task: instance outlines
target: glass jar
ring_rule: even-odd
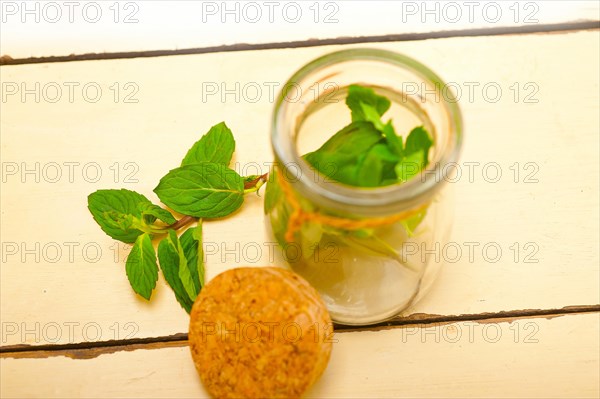
[[[377,49],[352,49],[332,53],[312,61],[294,74],[284,86],[276,102],[272,122],[271,140],[276,162],[271,172],[265,195],[265,210],[267,225],[272,235],[283,248],[286,260],[294,271],[304,277],[319,291],[335,322],[350,325],[362,325],[380,322],[392,317],[415,303],[430,286],[440,266],[440,257],[432,253],[447,242],[451,225],[453,205],[443,172],[457,160],[462,140],[462,121],[455,97],[437,75],[420,63],[401,54]],[[367,86],[390,99],[393,104],[384,115],[385,120],[392,119],[397,133],[405,138],[414,127],[423,125],[433,138],[434,144],[429,153],[429,164],[422,173],[403,183],[374,188],[355,187],[338,183],[317,172],[301,156],[318,148],[335,133],[351,122],[350,112],[345,103],[348,87],[353,84]]]

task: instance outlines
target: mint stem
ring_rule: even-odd
[[[246,190],[251,189],[259,185],[259,187],[266,182],[268,177],[268,173],[266,173],[262,175],[251,181],[247,182],[244,183],[244,189]]]
[[[258,191],[267,181],[268,179],[268,173],[266,173],[262,175],[253,180],[244,183],[244,194],[246,194]]]
[[[198,220],[198,218],[191,216],[185,216],[183,217],[167,227],[169,229],[177,230],[185,226],[190,223],[194,222]]]

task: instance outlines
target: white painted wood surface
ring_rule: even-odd
[[[134,189],[156,200],[152,190],[162,175],[177,165],[189,146],[213,124],[225,119],[238,140],[235,161],[249,174],[254,161],[263,166],[272,160],[268,136],[271,105],[266,84],[283,82],[301,65],[340,46],[152,58],[1,67],[2,86],[33,89],[40,82],[40,102],[35,102],[35,95],[3,94],[1,126],[2,179],[2,265],[0,269],[0,305],[3,327],[1,345],[67,343],[131,337],[155,337],[187,331],[187,317],[161,279],[150,304],[134,296],[124,273],[124,249],[115,261],[114,241],[101,232],[86,209],[86,196],[96,189],[119,187]],[[449,39],[380,44],[374,46],[395,50],[416,58],[462,88],[466,138],[461,164],[463,176],[456,185],[456,221],[452,238],[464,251],[459,261],[445,267],[429,295],[408,312],[449,315],[523,309],[546,309],[598,304],[600,288],[598,249],[599,127],[598,104],[599,32],[589,32]],[[269,265],[268,238],[264,230],[261,197],[249,196],[243,210],[229,219],[205,224],[205,241],[219,252],[207,256],[208,278],[236,265]],[[265,89],[256,103],[245,97],[210,95],[203,100],[203,84],[217,84],[232,88],[254,82]],[[503,175],[498,183],[488,183],[481,172],[489,161],[499,164]],[[481,251],[486,243],[497,243],[503,253],[498,262],[487,261]],[[487,83],[501,88],[503,94],[497,103],[486,100],[481,89]],[[103,88],[99,102],[86,101],[81,88],[87,84]],[[54,92],[42,92],[47,83],[61,85],[64,95],[56,104],[48,101]],[[264,250],[255,264],[253,255],[244,256],[243,247],[256,243]],[[536,164],[535,183],[524,183],[527,163]],[[465,162],[480,162],[470,184]],[[465,242],[479,242],[471,262]],[[127,183],[127,175],[135,165],[137,183]],[[538,263],[524,263],[524,257],[536,248],[540,248],[532,258]],[[124,103],[124,96],[133,90],[137,103]],[[39,184],[34,173],[23,174],[24,168],[35,169],[39,162]],[[67,82],[78,83],[70,103]],[[514,183],[514,162],[520,163],[518,183]],[[532,88],[539,88],[528,104],[523,101]],[[519,242],[519,262],[510,247]],[[92,183],[97,167],[103,174],[98,182]],[[468,85],[479,84],[469,100]],[[117,161],[120,173],[115,183],[114,165]],[[514,101],[515,88],[520,87],[520,100]],[[96,262],[95,247],[102,251]],[[57,167],[62,174],[55,184]],[[116,86],[121,90],[115,103]],[[69,164],[74,170],[70,183]]]
[[[597,398],[600,393],[598,330],[600,326],[598,313],[565,316],[549,319],[541,318],[519,319],[511,323],[504,321],[482,323],[464,322],[420,328],[414,326],[374,332],[337,333],[330,363],[323,376],[307,394],[307,398],[334,398],[463,397]],[[105,354],[91,360],[75,360],[61,356],[44,359],[0,359],[0,375],[3,381],[0,390],[1,397],[55,397],[60,398],[114,397],[193,398],[207,396],[197,376],[188,347],[184,347]]]
[[[600,20],[600,5],[593,0],[563,2],[550,0],[540,1],[437,1],[433,2],[411,1],[259,1],[255,2],[235,1],[89,1],[67,2],[46,0],[24,3],[19,1],[1,0],[0,5],[2,16],[2,34],[0,38],[0,54],[17,58],[128,51],[170,50],[234,44],[242,42],[255,44],[331,38],[462,30],[466,29],[526,26]]]

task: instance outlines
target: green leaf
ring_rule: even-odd
[[[146,223],[150,224],[154,223],[156,219],[158,219],[169,225],[173,224],[177,221],[171,213],[165,209],[164,209],[157,205],[153,204],[149,204],[142,212],[144,220]]]
[[[218,163],[223,165],[228,166],[232,158],[233,153],[235,149],[235,141],[231,131],[226,125],[224,121],[212,127],[199,141],[198,141],[191,147],[182,161],[181,166],[206,162]]]
[[[202,223],[200,220],[197,227],[193,227],[188,229],[180,236],[180,240],[193,280],[199,293],[204,284],[205,280],[204,255],[202,245]]]
[[[194,301],[199,292],[199,289],[192,276],[192,265],[189,265],[182,245],[174,230],[169,230],[168,238],[168,242],[177,253],[178,259],[179,260],[178,275],[190,299]]]
[[[383,115],[391,106],[390,100],[383,96],[377,95],[373,89],[357,85],[351,85],[348,89],[348,95],[345,102],[352,112],[352,122],[366,120],[361,103],[367,105],[374,107],[379,116]]]
[[[417,175],[422,170],[422,166],[424,163],[424,158],[425,156],[423,151],[419,151],[405,157],[396,165],[395,170],[397,177],[400,182],[404,182]]]
[[[383,132],[385,126],[381,120],[381,115],[377,111],[374,106],[369,105],[362,102],[360,104],[363,114],[365,120],[372,123],[375,128],[380,131]]]
[[[203,239],[203,231],[202,220],[199,220],[197,226],[193,231],[192,236],[196,240],[197,244],[197,266],[200,286],[203,287],[205,283],[205,271],[204,262]]]
[[[403,259],[397,249],[384,240],[380,238],[375,234],[371,234],[365,238],[359,238],[351,235],[343,236],[338,236],[335,238],[342,243],[356,249],[359,249],[370,254],[387,257],[392,259],[402,266],[416,272],[417,270],[410,264]]]
[[[172,289],[178,302],[189,313],[190,313],[195,297],[192,299],[185,287],[179,274],[181,264],[179,252],[177,244],[173,242],[170,229],[169,235],[161,241],[158,247],[158,257],[161,269],[166,281]]]
[[[311,153],[305,155],[305,159],[318,171],[330,179],[350,185],[360,186],[360,182],[357,179],[358,165],[361,157],[374,145],[381,140],[381,133],[375,129],[371,123],[362,121],[364,122],[354,122],[345,127],[334,135],[317,150]]]
[[[428,162],[428,156],[429,150],[433,143],[433,141],[426,130],[421,126],[413,129],[407,138],[404,151],[405,157],[396,165],[395,170],[398,180],[404,182],[421,172],[421,170],[427,166]]]
[[[403,148],[402,137],[397,135],[393,126],[391,120],[389,120],[382,130],[382,132],[386,139],[391,151],[395,153],[398,156],[402,156],[403,152]]]
[[[220,164],[206,162],[202,162],[197,164],[189,165],[172,170],[162,178],[159,184],[154,190],[163,203],[179,213],[200,218],[215,218],[227,216],[236,210],[242,205],[244,196],[244,179],[234,171]]]
[[[190,300],[194,301],[200,290],[192,275],[191,268],[187,261],[183,248],[175,230],[169,230],[169,234],[163,239],[159,245],[159,253],[160,251],[160,245],[163,245],[163,253],[168,254],[168,258],[164,261],[175,263],[166,266],[177,269],[177,276],[182,285],[185,292]]]
[[[358,165],[357,181],[359,182],[361,187],[376,187],[384,185],[382,183],[385,179],[389,169],[393,175],[394,166],[398,163],[400,159],[396,154],[392,153],[387,145],[379,142],[370,148]]]
[[[382,122],[381,117],[377,111],[373,106],[363,103],[360,104],[364,114],[365,120],[371,122],[375,128],[381,132],[385,138],[390,149],[393,152],[398,156],[401,156],[403,152],[402,138],[397,135],[394,128],[391,119],[385,124]]]
[[[366,150],[376,143],[381,139],[381,134],[369,123],[362,121],[360,122],[354,122],[344,127],[324,143],[319,149],[312,153],[305,155],[310,158],[317,156],[319,157],[328,156],[339,153],[338,156],[352,159]]]
[[[123,189],[119,190],[99,190],[93,193],[88,196],[88,208],[92,214],[94,219],[99,225],[105,233],[114,239],[129,243],[135,242],[137,237],[143,233],[144,222],[142,222],[143,212],[152,204],[145,196],[133,191]]]
[[[379,186],[382,179],[383,161],[377,153],[376,148],[379,145],[374,145],[367,153],[364,159],[359,166],[357,176],[357,180],[360,184],[361,187],[375,187]]]
[[[369,152],[374,154],[380,159],[385,162],[393,163],[393,164],[397,163],[400,159],[398,155],[392,152],[389,147],[382,143],[379,143],[370,148]]]
[[[430,147],[433,145],[433,140],[423,126],[420,126],[413,129],[408,136],[406,140],[405,155],[410,155],[422,151],[423,153],[423,162],[420,168],[425,168],[428,163],[428,155]]]
[[[366,239],[370,238],[375,234],[375,230],[372,228],[366,228],[364,229],[354,230],[350,232],[352,236],[361,239]]]
[[[156,255],[149,234],[145,233],[138,236],[126,262],[126,273],[133,290],[148,301],[151,297],[152,291],[155,288],[158,276],[158,267],[156,261]]]
[[[414,236],[416,228],[417,228],[422,221],[426,215],[427,211],[427,208],[426,208],[422,210],[422,211],[415,215],[407,219],[402,221],[402,224],[405,228],[407,232],[409,237],[410,237]]]

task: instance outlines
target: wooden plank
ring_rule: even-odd
[[[134,1],[116,3],[84,1],[74,6],[58,2],[41,1],[34,4],[7,1],[3,3],[3,34],[0,39],[3,55],[19,58],[94,53],[168,50],[248,43],[286,42],[330,38],[465,30],[470,29],[494,29],[500,27],[516,28],[583,21],[599,21],[600,7],[596,1],[563,2],[541,1],[521,3],[482,1],[476,3],[458,2],[448,5],[443,2],[428,4],[416,1],[343,1],[313,2],[254,2],[249,6],[241,2],[225,3],[213,1],[196,2]]]
[[[413,326],[374,332],[337,333],[330,363],[323,376],[307,394],[307,398],[388,397],[536,397],[542,398],[597,397],[600,393],[600,372],[598,331],[600,327],[599,313],[591,313],[550,318],[498,319],[484,323],[464,322],[421,327]],[[197,376],[187,347],[170,347],[159,349],[104,354],[89,360],[76,360],[64,357],[54,357],[46,359],[0,359],[1,397],[208,397]]]
[[[189,146],[212,125],[225,119],[237,138],[236,162],[242,172],[251,173],[257,163],[264,173],[272,159],[268,135],[272,105],[265,85],[284,82],[300,65],[341,46],[317,48],[106,61],[2,67],[2,84],[13,83],[30,89],[53,82],[63,87],[63,98],[54,104],[46,100],[55,92],[49,92],[36,103],[33,94],[8,96],[2,105],[1,135],[2,175],[2,265],[0,272],[2,327],[2,345],[58,343],[163,336],[186,331],[188,320],[161,279],[150,305],[132,294],[124,273],[125,250],[116,251],[115,242],[101,233],[86,210],[86,196],[95,189],[117,187],[136,189],[156,201],[152,191],[161,176],[178,163]],[[449,39],[376,45],[415,57],[463,89],[462,105],[466,128],[466,142],[462,158],[463,177],[455,186],[457,200],[455,229],[452,238],[464,250],[460,261],[446,265],[429,295],[408,312],[447,315],[526,309],[558,309],[570,305],[597,305],[600,290],[598,262],[598,73],[598,31],[563,34]],[[262,198],[249,196],[243,209],[233,217],[205,225],[208,278],[236,265],[271,265],[262,211]],[[233,88],[253,82],[265,88],[255,103],[242,94],[202,98],[203,82]],[[495,83],[504,91],[500,100],[492,104],[478,88],[469,100],[467,85]],[[488,161],[500,165],[504,178],[491,184],[480,174]],[[480,251],[488,243],[497,243],[504,253],[495,264]],[[89,97],[96,82],[103,90],[100,100],[92,104],[81,92],[83,85],[90,84]],[[533,176],[539,183],[524,183],[527,162],[539,168]],[[537,245],[536,263],[524,263],[524,256],[530,253],[526,243]],[[470,184],[464,162],[480,162]],[[261,247],[260,260],[244,253],[244,248]],[[466,242],[480,243],[473,259],[469,259]],[[510,168],[517,161],[521,173],[517,184]],[[78,83],[71,103],[66,82]],[[516,263],[511,248],[518,241],[521,255]],[[512,88],[519,87],[520,100],[515,102]],[[532,95],[536,103],[525,103],[524,95]],[[137,103],[123,102],[130,93]],[[96,170],[102,171],[101,179],[94,183]]]

